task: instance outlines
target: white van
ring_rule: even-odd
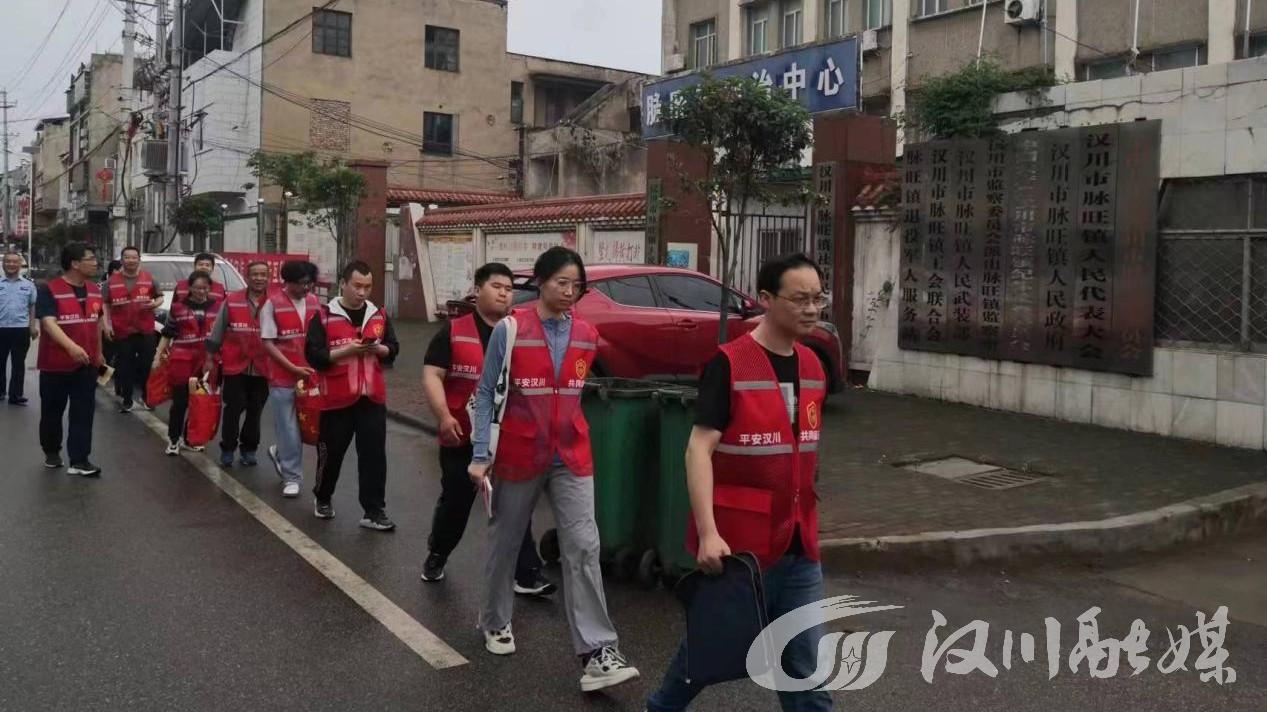
[[[177,282],[188,279],[194,268],[194,254],[156,253],[142,254],[141,269],[150,273],[163,295],[162,303],[155,310],[155,331],[161,331],[171,305]],[[245,289],[244,279],[233,265],[219,255],[215,255],[215,267],[212,278],[225,287],[226,294]]]

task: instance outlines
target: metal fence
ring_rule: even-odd
[[[775,214],[767,212],[747,214],[742,233],[737,241],[737,258],[734,287],[755,297],[757,277],[760,267],[766,260],[780,255],[798,252],[804,252],[814,257],[808,210],[800,214]],[[739,214],[721,213],[721,219],[730,220],[733,226]]]
[[[1155,333],[1158,341],[1171,346],[1196,346],[1214,349],[1267,352],[1267,230],[1164,230],[1160,235],[1157,272]]]

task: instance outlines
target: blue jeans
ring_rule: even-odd
[[[295,406],[295,392],[293,388],[271,387],[268,400],[274,414],[277,461],[283,480],[287,482],[303,482],[303,465],[302,461],[303,447]]]
[[[771,568],[763,573],[764,586],[768,619],[772,622],[785,613],[824,598],[821,565],[800,555],[785,555]],[[685,678],[686,651],[684,640],[666,671],[660,689],[647,700],[648,712],[674,712],[685,709],[705,687],[688,683]],[[821,625],[800,633],[786,646],[782,654],[782,666],[789,676],[795,678],[807,678],[815,672],[819,642],[825,633]],[[784,712],[829,710],[833,707],[830,693],[822,691],[807,691],[794,693],[778,692],[779,700]]]

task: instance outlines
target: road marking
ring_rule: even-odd
[[[203,454],[182,452],[182,457],[311,565],[435,669],[444,669],[464,665],[470,662],[358,575],[342,562],[301,531],[242,484],[222,470]],[[134,415],[166,442],[167,425],[151,412],[133,411]]]

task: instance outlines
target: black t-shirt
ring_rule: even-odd
[[[305,341],[305,355],[310,365],[318,371],[327,370],[332,364],[328,347],[326,330],[321,320],[322,316],[320,312],[311,314]],[[400,347],[394,328],[393,321],[384,314],[385,329],[379,343],[388,347],[389,355],[380,359],[382,365],[390,367],[398,356]],[[368,304],[357,310],[350,309],[340,304],[351,323],[359,329],[364,323],[368,309]]]
[[[47,284],[40,284],[37,289],[37,297],[35,311],[36,319],[42,319],[48,317],[56,318],[58,314],[56,299]],[[88,295],[88,289],[86,284],[76,287],[72,285],[73,292],[79,301],[81,312],[85,309]]]
[[[719,352],[705,367],[701,377],[697,405],[696,425],[720,431],[726,430],[731,420],[730,380],[731,375],[730,364],[725,355]],[[789,356],[783,356],[765,349],[768,356],[788,407],[794,433],[799,434],[797,407],[799,400],[799,363],[795,352]]]
[[[451,341],[452,321],[445,323],[441,330],[434,336],[429,345],[424,360],[424,365],[438,367],[446,370],[450,368],[452,360]],[[475,315],[474,319],[482,346],[486,353],[494,327],[478,315]]]

